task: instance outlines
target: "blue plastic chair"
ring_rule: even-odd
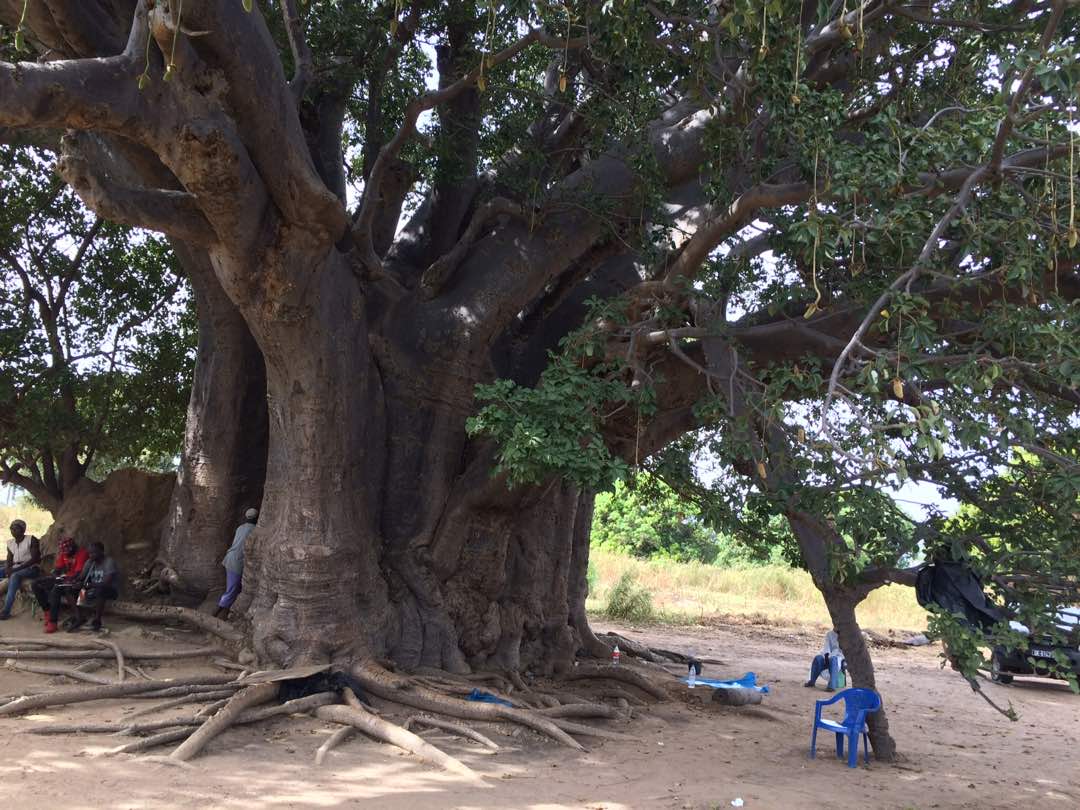
[[[849,688],[838,693],[830,699],[817,701],[810,748],[810,758],[815,758],[817,731],[821,728],[835,733],[837,756],[842,759],[844,755],[844,738],[848,738],[848,767],[853,768],[857,767],[859,734],[863,737],[865,761],[869,764],[869,746],[866,719],[867,715],[879,710],[881,706],[880,696],[875,691],[859,688]],[[845,702],[845,716],[843,722],[839,723],[826,719],[822,719],[822,708],[841,700]]]

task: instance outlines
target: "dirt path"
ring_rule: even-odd
[[[118,722],[132,710],[131,703],[103,702],[0,721],[0,775],[7,807],[60,806],[66,808],[337,808],[581,808],[616,810],[627,808],[728,808],[737,796],[747,808],[984,808],[1080,806],[1080,769],[1075,754],[1080,733],[1080,699],[1059,684],[1031,681],[1008,688],[986,685],[999,702],[1012,701],[1022,718],[1011,724],[980,701],[955,674],[940,671],[936,649],[875,650],[880,685],[892,709],[891,722],[906,760],[898,766],[872,765],[851,771],[829,754],[831,740],[822,739],[817,761],[806,758],[813,701],[825,695],[802,687],[808,661],[818,644],[818,631],[734,626],[722,628],[625,630],[636,639],[725,661],[726,666],[708,666],[706,676],[737,676],[750,669],[773,689],[761,708],[726,709],[707,702],[707,690],[686,691],[687,703],[674,702],[651,710],[623,729],[637,734],[641,741],[592,743],[587,753],[577,755],[514,729],[512,736],[491,732],[504,749],[494,754],[440,732],[424,736],[486,776],[483,788],[422,765],[388,747],[357,738],[335,750],[321,769],[313,766],[314,752],[332,730],[315,719],[295,718],[230,730],[187,768],[166,766],[135,758],[100,759],[91,755],[118,743],[108,736],[48,737],[24,733],[28,725],[48,721]],[[202,643],[195,634],[116,627],[113,638],[160,647]],[[0,668],[0,693],[10,694],[47,679]],[[13,636],[41,632],[22,617],[0,627],[1,635]],[[154,669],[156,675],[179,674],[208,666],[206,661]]]

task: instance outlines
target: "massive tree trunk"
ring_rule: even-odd
[[[205,254],[173,242],[193,289],[199,320],[199,340],[182,454],[168,519],[161,536],[158,558],[162,565],[160,580],[178,598],[200,599],[224,583],[220,560],[246,507],[259,507],[265,475],[267,444],[266,387],[262,355],[239,311],[224,293]]]
[[[248,618],[259,657],[279,664],[362,657],[390,658],[403,667],[436,667],[462,672],[477,668],[555,672],[568,668],[582,640],[575,627],[582,622],[588,517],[592,498],[557,480],[542,487],[509,488],[503,478],[492,478],[493,453],[465,436],[465,420],[472,411],[472,387],[490,369],[472,359],[437,318],[428,318],[432,333],[417,346],[419,311],[410,318],[369,320],[346,257],[332,249],[320,258],[303,256],[321,267],[317,279],[287,311],[309,313],[303,319],[254,326],[266,360],[271,429],[267,481],[260,524],[248,546],[244,594],[236,611]]]

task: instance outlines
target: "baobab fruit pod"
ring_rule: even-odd
[[[242,4],[245,12],[250,13],[253,11],[253,0],[242,0]]]
[[[800,426],[797,431],[797,438],[799,443],[806,443],[806,433],[804,428]]]
[[[765,479],[767,478],[767,470],[766,466],[763,462],[759,461],[756,463],[757,472],[760,478]]]
[[[901,400],[904,398],[904,389],[903,382],[898,378],[894,378],[892,382],[892,390],[895,397]]]

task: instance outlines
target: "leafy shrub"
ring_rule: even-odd
[[[635,573],[626,570],[609,592],[606,613],[609,618],[623,620],[641,622],[650,620],[654,614],[651,591],[637,584]]]
[[[599,579],[599,574],[594,562],[590,560],[587,567],[586,580],[587,578],[587,595],[595,594]]]

